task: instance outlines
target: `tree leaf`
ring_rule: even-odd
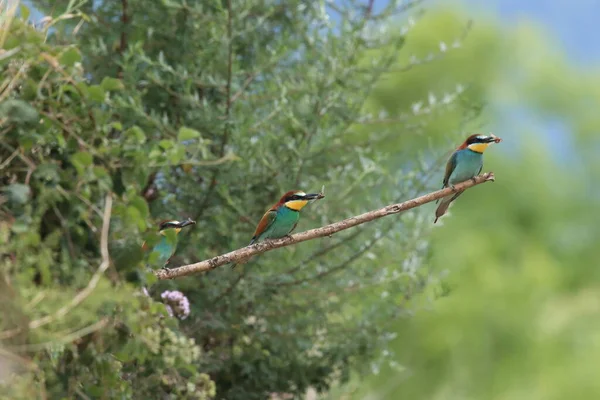
[[[2,189],[2,191],[6,193],[9,199],[10,200],[20,204],[23,204],[27,202],[31,193],[31,189],[28,185],[16,183],[13,183]]]
[[[20,4],[20,15],[23,21],[24,20],[28,20],[30,15],[30,9],[26,6],[24,4]]]
[[[201,133],[194,129],[186,127],[181,127],[178,132],[178,141],[184,141],[194,139],[201,137]]]
[[[119,91],[124,89],[125,88],[123,83],[121,80],[109,77],[104,77],[100,85],[105,91]]]
[[[130,128],[125,132],[126,137],[131,138],[133,138],[137,143],[141,144],[145,143],[146,139],[146,136],[143,130],[138,126],[134,126]]]
[[[91,154],[87,152],[78,152],[71,157],[71,161],[81,176],[84,173],[86,168],[92,165],[93,161],[93,158]]]
[[[63,65],[69,67],[73,66],[76,63],[81,62],[82,58],[79,50],[75,47],[70,47],[70,48],[61,54],[59,58],[59,62]]]
[[[173,141],[165,139],[164,139],[159,142],[159,146],[163,148],[165,150],[167,150],[173,147],[174,145]]]
[[[101,86],[97,85],[93,85],[88,87],[88,98],[92,100],[100,103],[104,102],[105,98],[105,91]]]
[[[8,99],[0,104],[0,118],[4,117],[8,119],[9,121],[17,123],[32,123],[37,122],[38,118],[38,113],[36,109],[32,107],[29,103],[20,100],[12,99]]]
[[[150,211],[149,213],[149,208],[147,203],[144,198],[140,196],[135,196],[130,202],[130,203],[133,207],[137,208],[140,213],[141,217],[144,219],[148,218]]]

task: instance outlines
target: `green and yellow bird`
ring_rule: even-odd
[[[159,254],[158,262],[161,268],[165,268],[176,251],[177,247],[177,236],[182,229],[189,226],[197,223],[189,218],[181,222],[174,220],[170,220],[164,221],[159,224],[159,233],[161,236],[160,240],[156,246],[151,251]],[[145,241],[141,247],[145,250],[149,250]]]
[[[257,242],[268,239],[275,239],[287,236],[295,229],[300,217],[300,211],[307,205],[309,201],[323,198],[325,196],[321,193],[311,194],[307,194],[302,191],[289,191],[282,196],[279,201],[268,210],[262,217],[257,226],[249,245],[251,245]],[[233,264],[232,268],[236,266],[238,264]]]
[[[480,174],[483,167],[483,153],[491,143],[498,143],[502,140],[493,134],[487,135],[474,134],[468,137],[456,150],[451,156],[447,163],[443,183],[443,188],[450,187],[454,188],[455,184],[471,179]],[[439,218],[445,214],[450,204],[458,197],[462,194],[464,189],[451,195],[442,198],[439,205],[436,210],[434,224]]]
[[[262,240],[279,238],[287,236],[294,230],[299,220],[300,214],[300,210],[307,205],[309,201],[323,198],[324,194],[307,194],[301,191],[289,191],[282,196],[278,202],[265,213],[259,222],[249,245]]]

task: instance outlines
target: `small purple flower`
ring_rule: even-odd
[[[170,316],[174,316],[180,319],[184,320],[189,316],[190,312],[190,306],[188,298],[180,291],[167,291],[162,292],[161,296],[168,312]]]

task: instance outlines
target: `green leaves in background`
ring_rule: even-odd
[[[193,129],[185,127],[181,127],[178,132],[177,137],[178,141],[182,142],[185,141],[198,138],[202,135],[197,131]]]

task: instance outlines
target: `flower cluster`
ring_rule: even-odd
[[[161,296],[165,305],[170,316],[174,316],[180,319],[185,319],[189,316],[190,312],[190,304],[188,299],[182,292],[178,291],[171,291],[167,290],[162,293]]]

